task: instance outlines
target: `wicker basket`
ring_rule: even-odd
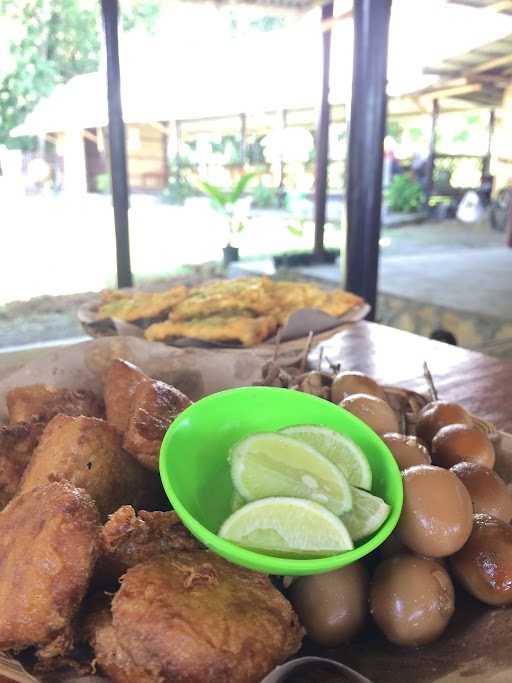
[[[383,386],[388,401],[393,408],[398,412],[401,418],[401,428],[407,434],[414,434],[419,412],[426,404],[430,402],[431,398],[419,393],[399,387],[393,386]],[[493,423],[471,414],[474,427],[485,433],[491,441],[495,442],[500,439],[500,434]]]

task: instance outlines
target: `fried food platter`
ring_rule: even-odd
[[[37,456],[30,464],[31,476],[26,478],[24,500],[33,518],[47,504],[30,497],[40,481],[48,478],[47,460],[54,464],[50,486],[58,491],[48,512],[60,525],[71,521],[60,517],[70,504],[69,486],[58,480],[72,476],[67,458],[53,454],[69,452],[78,442],[86,464],[92,462],[83,448],[84,428],[109,454],[107,459],[113,468],[121,451],[130,453],[136,466],[144,472],[149,490],[154,471],[155,439],[143,434],[133,439],[133,427],[140,424],[140,411],[147,413],[151,402],[158,403],[153,392],[139,391],[134,401],[121,399],[134,396],[132,385],[148,382],[153,389],[162,381],[181,377],[170,369],[169,359],[176,355],[180,367],[185,360],[194,364],[203,353],[209,359],[200,369],[205,376],[218,352],[196,349],[163,349],[138,339],[132,340],[98,339],[41,359],[0,382],[0,414],[6,422],[5,405],[16,419],[34,426],[35,431],[12,436],[20,440],[22,461],[38,439]],[[422,683],[451,683],[457,681],[503,683],[512,679],[512,658],[509,645],[512,610],[487,608],[458,590],[456,615],[441,640],[419,649],[398,647],[386,642],[371,625],[351,643],[327,650],[305,640],[296,657],[319,656],[341,661],[375,683],[389,683],[400,680]],[[161,512],[161,503],[155,500],[154,511],[136,512],[128,502],[134,498],[127,471],[124,500],[110,498],[108,488],[91,475],[77,483],[103,501],[99,521],[94,521],[89,498],[79,498],[77,512],[71,519],[74,539],[80,538],[84,550],[77,559],[102,590],[111,591],[112,579],[151,556],[156,546],[181,554],[178,567],[151,566],[148,575],[131,574],[134,584],[158,586],[170,576],[181,576],[199,587],[219,580],[210,558],[204,563],[189,559],[197,547],[172,512]],[[104,675],[113,651],[110,605],[95,601],[94,595],[88,591],[89,620],[83,628],[93,629],[89,638],[100,657],[97,674],[67,668],[54,673],[34,668],[33,650],[21,659],[0,656],[0,676],[23,683],[116,681]],[[413,431],[417,413],[428,400],[425,396],[396,387],[384,387],[387,399]],[[512,482],[512,437],[498,432],[482,420],[481,428],[493,437],[497,458],[496,471],[508,482]],[[261,362],[273,357],[266,351],[248,351],[220,352],[223,356],[254,353],[257,361],[243,381],[236,374],[236,363],[223,368],[233,375],[222,380],[235,385],[260,381]],[[118,605],[118,631],[124,635],[135,614],[142,614],[148,607],[131,602],[132,586],[128,584]],[[35,541],[25,523],[27,515],[18,509],[17,528],[25,540],[16,550],[18,561],[30,555]],[[293,628],[278,638],[276,664],[297,650],[298,634]],[[140,373],[111,362],[121,351],[141,367]],[[202,394],[218,390],[219,375],[213,373],[213,380],[201,378]],[[102,400],[110,405],[110,423],[117,423],[121,437],[114,438],[103,412]],[[287,608],[265,582],[264,590],[276,604],[272,609],[287,615]],[[66,646],[61,637],[41,647],[44,656],[54,657],[56,647]],[[47,425],[64,420],[60,412],[72,413],[63,421],[74,429],[60,425],[58,444]],[[51,385],[57,377],[58,388],[33,391],[25,389],[35,378],[38,383]],[[102,561],[92,570],[93,544],[101,544]],[[180,394],[164,394],[168,406],[182,404]],[[127,651],[116,650],[115,661],[126,667]],[[108,370],[114,378],[114,391],[104,393]],[[130,680],[146,681],[138,671],[129,669]],[[271,675],[269,660],[262,669],[262,680]],[[91,527],[102,524],[98,542]],[[132,634],[131,625],[128,633],[137,643],[144,633]],[[55,372],[59,366],[67,368],[64,377]],[[62,553],[75,555],[69,543]],[[236,571],[232,581],[246,581]],[[325,681],[353,680],[330,676]],[[186,389],[191,376],[176,390]],[[153,352],[159,357],[155,364],[151,359]],[[280,632],[276,622],[271,632]],[[41,437],[41,423],[47,436]],[[45,628],[43,622],[36,624],[40,630]],[[258,588],[251,601],[257,600]],[[50,601],[46,607],[54,612]]]
[[[334,328],[345,322],[352,322],[362,319],[370,310],[361,298],[339,289],[325,291],[314,283],[275,281],[267,277],[244,277],[232,280],[215,280],[193,287],[178,285],[161,292],[142,292],[131,289],[103,292],[97,301],[82,306],[78,315],[83,328],[94,337],[115,334],[140,336],[152,341],[158,341],[177,346],[192,346],[222,348],[253,347],[272,340],[277,333],[283,341],[307,336],[309,329],[318,332]]]

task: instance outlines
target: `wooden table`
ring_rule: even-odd
[[[336,343],[344,369],[363,371],[384,384],[395,384],[423,393],[428,389],[423,376],[423,361],[427,362],[435,383],[440,398],[461,403],[470,412],[494,423],[498,429],[512,433],[512,364],[471,351],[432,340],[399,330],[374,323],[360,322],[348,327],[337,336]]]
[[[344,369],[363,371],[383,383],[399,385],[425,394],[427,388],[423,375],[423,361],[427,362],[440,397],[460,403],[472,413],[493,422],[499,430],[512,432],[512,364],[480,354],[373,323],[360,322],[342,331],[331,343],[332,352],[337,354]],[[462,591],[457,592],[455,615],[443,637],[435,643],[417,650],[397,647],[387,643],[370,623],[365,634],[353,643],[326,651],[306,642],[302,653],[332,657],[352,667],[376,683],[510,683],[512,679],[512,648],[509,643],[512,630],[512,609],[491,609],[472,599]]]
[[[383,383],[398,385],[424,393],[427,389],[423,374],[423,362],[427,361],[441,398],[459,402],[472,413],[493,422],[500,430],[512,432],[512,364],[384,326],[365,322],[361,322],[346,327],[333,339],[332,348],[341,361],[344,369],[363,371]],[[354,643],[331,650],[321,649],[306,641],[300,654],[320,655],[339,660],[366,675],[375,683],[464,683],[510,683],[512,679],[512,648],[509,643],[512,630],[512,609],[488,609],[460,592],[457,596],[457,607],[455,617],[441,640],[418,651],[396,647],[388,643],[369,624],[368,631]],[[330,333],[325,333],[319,337],[326,340]]]

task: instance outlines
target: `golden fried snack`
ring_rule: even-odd
[[[0,514],[0,651],[18,651],[31,646],[37,646],[42,659],[66,654],[72,647],[72,633],[71,622],[79,607],[87,589],[99,548],[99,522],[97,510],[89,494],[65,482],[55,482],[15,497]]]
[[[28,464],[37,445],[44,427],[43,423],[20,423],[16,424],[0,427],[0,511],[14,495],[18,487],[22,475]]]
[[[187,295],[187,287],[183,285],[178,285],[170,289],[162,292],[142,292],[125,297],[115,298],[100,306],[98,312],[100,317],[109,318],[114,318],[128,322],[132,322],[143,319],[161,318],[165,316],[178,304],[184,300]]]
[[[196,550],[202,547],[183,525],[174,511],[156,512],[140,511],[137,515],[133,507],[127,505],[122,507],[111,515],[101,532],[101,550],[96,572],[97,584],[113,585],[128,568],[162,554],[168,555],[180,550]]]
[[[127,428],[124,434],[123,445],[125,449],[145,467],[151,470],[158,471],[160,446],[166,431],[175,418],[187,407],[192,404],[189,398],[177,389],[163,382],[155,380],[149,380],[138,384],[134,391]]]
[[[167,321],[151,325],[145,332],[145,336],[148,340],[161,341],[178,337],[184,337],[193,338],[208,342],[239,343],[246,347],[259,344],[272,334],[277,329],[277,320],[272,316],[251,317],[239,315],[228,316],[214,316],[181,322]]]
[[[243,312],[258,316],[266,315],[272,309],[273,284],[270,279],[263,277],[246,277],[232,280],[220,280],[207,283],[191,290],[186,298],[174,308],[170,317],[175,322],[186,320],[213,316],[221,314],[234,316]]]
[[[274,667],[296,652],[301,644],[303,631],[291,606],[266,576],[230,564],[211,552],[198,550],[193,552],[182,551],[170,557],[159,557],[131,568],[122,579],[121,587],[114,597],[112,607],[116,662],[123,663],[123,675],[118,678],[112,669],[108,672],[115,683],[136,683],[131,670],[125,665],[127,653],[136,666],[147,674],[147,681],[153,683],[258,683]]]
[[[143,468],[129,455],[123,451],[121,444],[121,436],[116,429],[104,421],[95,418],[58,415],[52,419],[45,429],[20,484],[19,492],[24,493],[55,480],[66,480],[88,492],[95,502],[103,519],[124,504],[130,503],[137,507],[161,506],[162,488],[158,478]]]
[[[275,283],[275,294],[279,313],[280,323],[285,324],[290,314],[299,309],[308,308],[317,309],[335,317],[339,317],[355,306],[361,304],[363,300],[354,294],[340,290],[324,291],[317,285],[313,283],[280,281]]]
[[[111,600],[105,595],[98,595],[93,598],[85,616],[83,624],[83,634],[86,641],[90,643],[94,651],[96,664],[106,673],[113,683],[154,683],[155,679],[141,668],[137,667],[129,654],[119,646],[113,626],[111,609],[110,604]]]
[[[149,380],[148,376],[143,373],[138,367],[122,359],[115,359],[110,366],[105,376],[104,387],[104,397],[107,421],[120,431],[123,432],[126,430],[129,418],[133,396],[135,389],[140,382]]]
[[[93,417],[103,417],[104,412],[102,404],[93,392],[81,389],[77,390],[60,389],[48,385],[37,384],[28,386],[14,388],[7,392],[6,399],[10,423],[37,421],[46,423],[59,413],[74,416],[83,415]]]

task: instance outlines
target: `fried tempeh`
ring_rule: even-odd
[[[96,506],[88,494],[66,482],[54,482],[28,492],[13,499],[0,514],[0,651],[19,651],[31,646],[37,646],[42,659],[65,655],[72,647],[72,621],[86,592],[99,549],[99,520]]]
[[[239,343],[244,346],[253,346],[262,342],[277,329],[277,320],[271,316],[252,317],[236,315],[237,316],[214,316],[180,322],[168,321],[154,324],[146,330],[145,335],[148,340],[159,341],[180,337],[193,338],[208,342]]]
[[[163,382],[154,380],[138,383],[133,394],[127,428],[124,434],[123,445],[128,452],[145,467],[151,470],[158,471],[159,455],[160,447],[166,431],[175,418],[187,407],[192,404],[189,398],[177,389]]]
[[[182,285],[178,285],[170,289],[162,292],[140,292],[129,297],[116,298],[100,306],[98,313],[100,317],[109,317],[129,322],[133,322],[142,319],[146,319],[161,318],[165,316],[178,304],[186,298],[188,290],[186,286]]]
[[[244,312],[256,316],[264,316],[272,309],[273,301],[273,285],[270,279],[263,277],[247,277],[238,279],[213,281],[192,289],[185,300],[174,308],[170,317],[175,322],[224,314],[233,316]]]
[[[162,506],[162,488],[158,477],[144,468],[122,449],[121,436],[116,429],[102,420],[95,418],[58,415],[47,425],[22,479],[19,491],[23,493],[54,480],[66,480],[88,492],[94,500],[103,519],[124,504],[133,504],[135,508],[145,507],[151,509]]]
[[[128,568],[162,554],[169,555],[180,550],[194,550],[202,547],[183,525],[174,511],[158,512],[139,511],[138,515],[131,506],[127,505],[122,507],[112,514],[102,529],[100,556],[96,572],[97,583],[113,585]]]
[[[36,384],[27,386],[14,388],[7,392],[6,399],[10,423],[27,422],[33,421],[46,423],[58,414],[63,414],[73,416],[103,417],[104,411],[102,403],[92,391],[80,389],[76,390],[62,389],[42,384]]]
[[[236,566],[208,551],[199,550],[191,552],[183,551],[168,557],[161,556],[130,568],[122,579],[122,584],[112,601],[112,622],[104,605],[90,617],[87,630],[95,650],[97,662],[115,683],[258,683],[274,667],[296,652],[301,644],[303,631],[290,604],[265,576]]]
[[[28,464],[37,445],[44,427],[43,423],[19,423],[0,427],[0,511],[15,494],[22,476]]]
[[[105,376],[104,383],[104,397],[107,421],[121,432],[125,431],[127,427],[130,414],[134,391],[139,383],[143,381],[149,381],[149,377],[134,365],[122,359],[117,358],[112,362]]]

